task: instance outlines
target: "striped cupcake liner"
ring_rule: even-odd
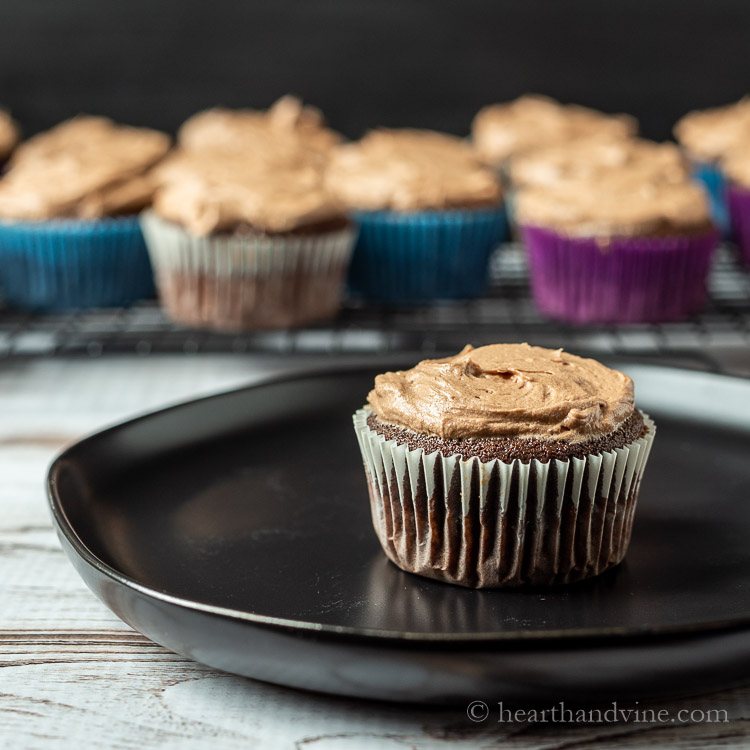
[[[700,311],[707,300],[706,284],[712,255],[718,241],[718,234],[714,231],[694,236],[613,238],[604,246],[595,238],[569,237],[544,228],[524,226],[522,230],[529,266],[532,295],[536,306],[543,315],[571,323],[657,323],[684,319]]]
[[[18,308],[39,311],[60,311],[83,308],[126,306],[140,299],[153,297],[155,292],[151,266],[137,216],[87,220],[62,219],[34,222],[0,222],[0,287],[7,303]]]
[[[386,439],[366,424],[371,410],[367,408],[356,411],[353,420],[365,468],[370,497],[373,524],[384,552],[401,570],[473,588],[563,584],[595,576],[620,563],[627,552],[640,485],[656,431],[653,421],[643,414],[647,434],[620,448],[590,455],[582,459],[502,462],[498,459],[489,462],[426,452]]]
[[[190,327],[234,331],[294,327],[333,318],[340,308],[344,281],[356,235],[354,227],[319,234],[279,235],[237,234],[197,236],[149,211],[142,216],[142,226],[156,275],[159,295],[166,314],[176,322]]]
[[[360,227],[349,276],[349,287],[352,295],[370,302],[394,305],[424,304],[444,300],[469,299],[481,296],[487,288],[489,259],[493,250],[508,235],[504,208],[473,209],[417,212],[378,211],[357,213],[355,217]]]

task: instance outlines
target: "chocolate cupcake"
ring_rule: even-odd
[[[724,233],[728,235],[730,229],[728,185],[725,173],[722,167],[722,160],[732,150],[750,147],[750,97],[746,97],[738,102],[724,106],[691,112],[683,116],[674,127],[675,138],[684,149],[692,164],[694,176],[705,186],[710,198],[712,214],[715,222]]]
[[[550,98],[537,95],[525,95],[511,102],[489,105],[479,111],[472,124],[472,141],[481,158],[488,164],[500,169],[504,168],[510,158],[545,146],[572,142],[581,139],[601,137],[618,138],[627,138],[636,134],[638,127],[637,121],[632,116],[622,114],[610,115],[576,105],[564,105]]]
[[[103,117],[79,116],[17,146],[4,177],[0,181],[0,282],[5,299],[14,306],[36,310],[53,310],[126,305],[154,294],[153,277],[137,214],[151,201],[155,185],[146,173],[170,148],[170,137],[157,131],[121,126]]]
[[[487,286],[489,259],[492,251],[506,235],[506,220],[500,183],[496,175],[479,162],[471,148],[460,138],[430,131],[384,129],[371,132],[358,142],[341,146],[334,150],[328,169],[327,182],[332,192],[352,211],[360,229],[349,276],[349,286],[354,295],[371,302],[412,305],[451,299],[466,299],[480,296]]]
[[[699,186],[687,180],[671,182],[648,170],[633,167],[601,174],[597,178],[547,187],[532,187],[519,192],[516,211],[528,259],[532,294],[538,310],[548,317],[579,324],[604,323],[653,323],[680,320],[700,311],[707,299],[706,284],[712,255],[719,238],[710,218],[706,195]]]
[[[186,326],[231,331],[293,327],[329,319],[340,309],[343,285],[356,232],[340,204],[325,190],[321,165],[304,150],[286,152],[283,161],[267,151],[263,157],[251,151],[239,153],[181,151],[174,154],[156,173],[161,186],[155,197],[153,209],[142,216],[142,225],[156,275],[160,299],[168,317]]]
[[[485,163],[497,170],[507,184],[506,205],[510,225],[516,235],[518,231],[515,207],[517,190],[510,164],[512,160],[549,146],[568,146],[580,141],[595,139],[617,140],[628,139],[636,134],[638,127],[637,121],[627,114],[609,115],[577,105],[564,105],[550,98],[537,95],[525,95],[511,102],[486,106],[476,115],[472,124],[472,142],[478,154]]]
[[[386,555],[404,571],[475,588],[569,583],[597,575],[621,562],[627,551],[642,476],[655,433],[655,424],[634,406],[632,379],[597,362],[558,351],[522,345],[467,346],[458,356],[422,362],[410,370],[379,375],[368,397],[368,405],[354,414],[355,429],[363,456],[375,530]]]

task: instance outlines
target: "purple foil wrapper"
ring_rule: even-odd
[[[738,248],[741,261],[750,269],[750,190],[734,185],[730,185],[728,192],[730,219],[732,236],[735,240]]]
[[[569,237],[545,228],[526,226],[521,229],[529,264],[532,293],[537,309],[546,316],[572,323],[650,323],[680,320],[700,311],[706,302],[706,283],[712,254],[718,242],[718,232],[714,231],[694,236],[613,238],[605,244],[595,238]]]

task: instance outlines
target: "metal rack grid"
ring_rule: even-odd
[[[486,296],[475,301],[416,308],[384,309],[348,304],[333,323],[301,330],[231,334],[185,330],[167,321],[156,302],[144,302],[130,308],[84,311],[69,314],[41,316],[8,311],[0,313],[0,358],[69,355],[97,356],[114,353],[153,353],[248,352],[276,354],[359,355],[408,352],[422,355],[459,350],[467,341],[477,345],[502,341],[522,341],[590,353],[693,360],[710,369],[726,371],[725,357],[739,361],[741,373],[750,375],[750,275],[738,266],[730,247],[723,247],[716,255],[710,279],[710,301],[704,313],[690,321],[658,325],[592,326],[574,327],[545,320],[537,313],[530,298],[523,248],[511,243],[499,249],[492,261],[492,284]]]

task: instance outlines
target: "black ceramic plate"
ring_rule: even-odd
[[[324,372],[264,384],[174,407],[109,429],[69,448],[50,468],[49,495],[63,547],[90,588],[124,621],[167,648],[218,668],[271,682],[339,694],[404,701],[533,700],[636,698],[708,690],[750,679],[750,383],[720,376],[619,363],[635,377],[639,405],[658,421],[658,434],[642,488],[630,552],[624,565],[600,578],[563,588],[532,591],[473,591],[399,572],[382,554],[371,526],[364,476],[350,414],[363,403],[376,369]]]

